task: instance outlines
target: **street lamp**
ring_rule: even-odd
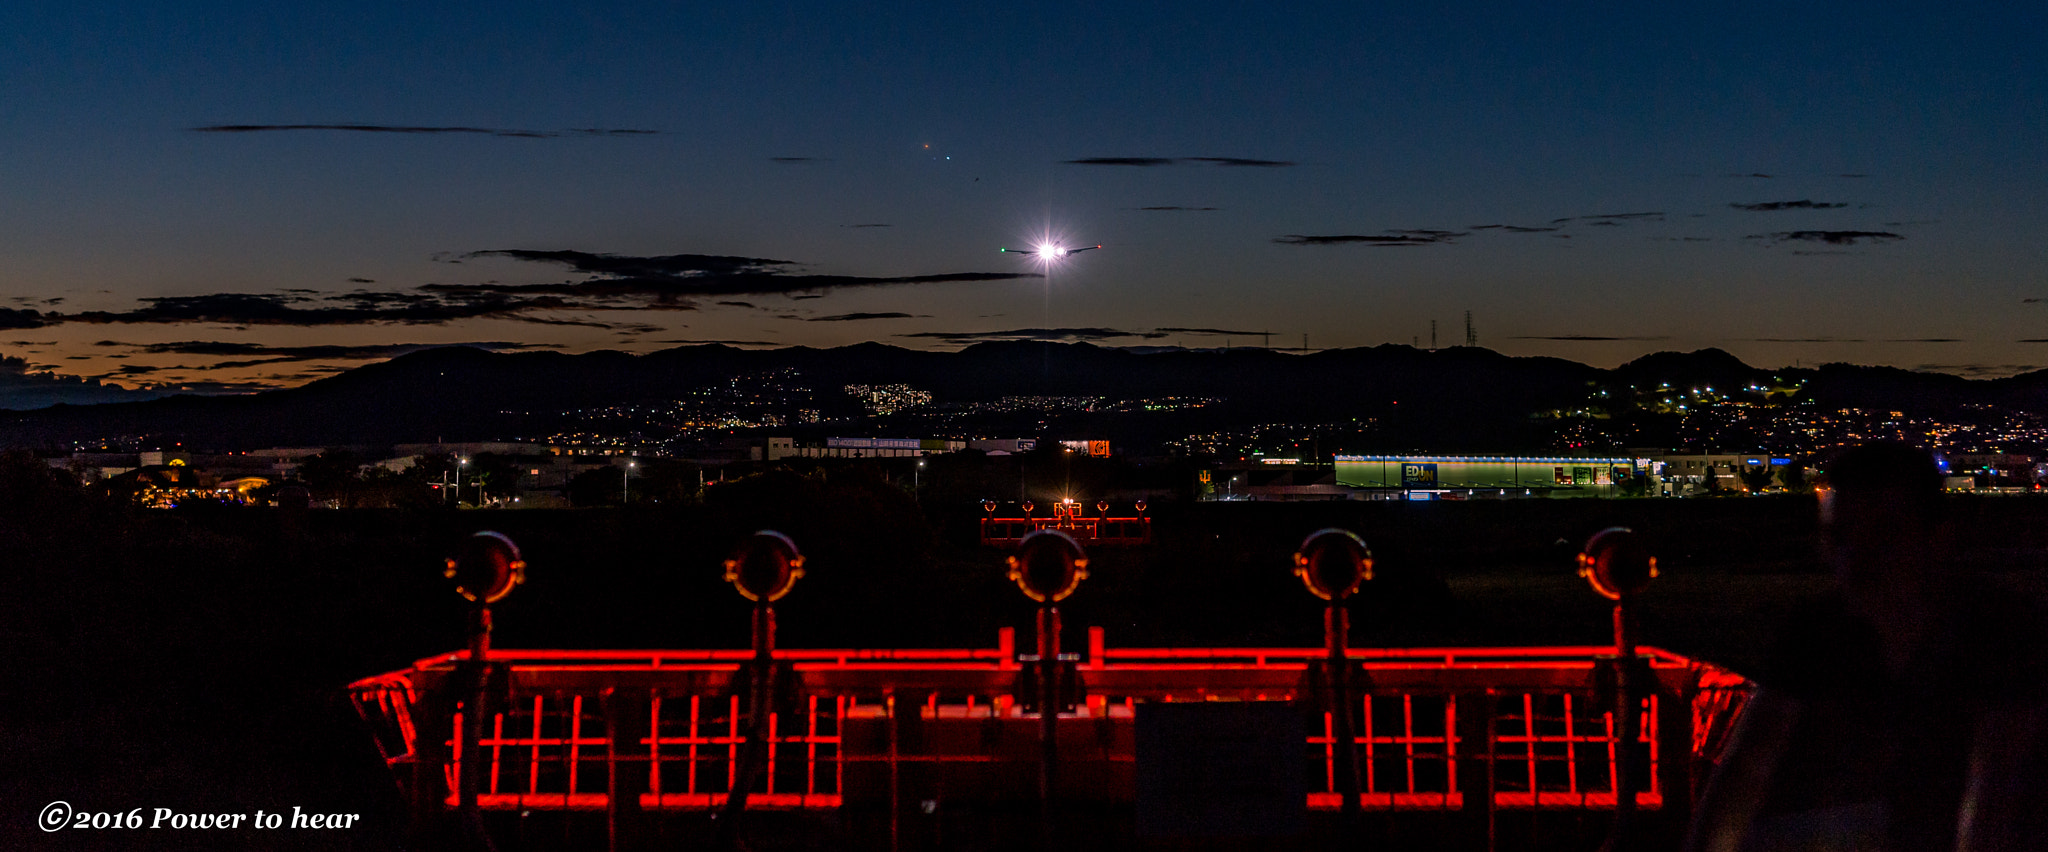
[[[916,463],[914,471],[914,484],[913,491],[916,493],[921,490],[921,473],[926,464],[925,459],[919,458]]]
[[[455,491],[455,504],[459,508],[461,502],[460,498],[461,480],[462,469],[470,462],[467,458],[460,458],[458,466],[456,470]]]
[[[630,487],[629,483],[631,470],[637,466],[637,462],[629,461],[627,465],[622,469],[622,505],[626,504],[629,500],[629,491]]]

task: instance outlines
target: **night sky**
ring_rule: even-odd
[[[1710,11],[1526,3],[1295,7],[1182,3],[850,9],[838,4],[513,5],[24,3],[0,8],[0,355],[125,385],[228,389],[295,384],[428,344],[646,352],[692,342],[827,346],[874,340],[920,349],[1043,335],[1121,346],[1308,345],[1311,349],[1416,342],[1462,343],[1469,309],[1482,347],[1609,366],[1655,351],[1721,347],[1761,367],[1847,360],[1991,377],[2048,365],[2048,6],[1715,5]],[[997,252],[1047,235],[1104,249],[1072,257],[1043,279],[1033,260]]]

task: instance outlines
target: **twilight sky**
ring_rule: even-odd
[[[292,384],[434,343],[641,352],[697,341],[826,346],[870,340],[928,349],[1045,333],[1111,345],[1255,345],[1328,347],[1420,342],[1461,343],[1468,309],[1483,347],[1610,366],[1652,351],[1720,346],[1761,367],[1846,360],[1984,376],[2048,367],[2048,5],[1952,10],[1837,4],[1716,5],[1710,14],[1619,4],[1337,4],[1291,7],[1189,3],[847,9],[846,4],[209,4],[20,2],[0,11],[0,355],[121,384],[222,388]],[[1076,244],[1103,244],[1052,271],[996,248],[1032,244],[1049,230]]]

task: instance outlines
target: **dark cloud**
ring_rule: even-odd
[[[611,328],[616,324],[533,316],[528,312],[605,309],[604,305],[573,302],[559,297],[518,298],[492,293],[464,293],[446,297],[413,293],[379,293],[359,292],[320,296],[239,293],[143,298],[144,307],[126,311],[98,311],[49,316],[47,320],[100,324],[160,324],[213,323],[244,326],[310,326],[380,324],[439,324],[465,319],[496,318],[543,324]]]
[[[503,249],[470,252],[463,257],[503,257],[524,261],[564,264],[579,272],[624,277],[686,277],[767,273],[779,267],[794,265],[793,261],[752,257],[687,254],[639,257],[566,250],[545,251],[541,250]]]
[[[1730,203],[1730,208],[1755,212],[1767,212],[1789,210],[1836,209],[1848,206],[1845,202],[1817,202],[1806,199],[1791,201],[1744,203]]]
[[[865,229],[870,228],[887,228],[893,225],[886,223],[859,223],[855,224],[842,225],[843,228]]]
[[[1579,335],[1535,336],[1526,335],[1512,337],[1511,339],[1580,342],[1639,341],[1654,341],[1670,339],[1665,336],[1615,336]]]
[[[180,368],[199,370],[237,369],[263,365],[307,361],[385,359],[421,350],[459,346],[478,348],[493,351],[509,351],[556,348],[552,345],[494,341],[437,344],[415,343],[342,345],[283,346],[241,342],[211,341],[187,341],[147,344],[140,344],[103,340],[94,345],[102,347],[125,347],[149,354],[177,354],[228,357],[243,356],[245,360],[224,361],[208,365]]]
[[[1887,227],[1898,227],[1937,224],[1940,220],[1914,220],[1908,221],[1885,222],[1880,224]]]
[[[1755,338],[1753,342],[1794,343],[1861,343],[1868,342],[1864,339],[1856,338],[1811,337],[1813,338]]]
[[[1553,227],[1534,227],[1499,224],[1487,224],[1485,225],[1470,226],[1469,230],[1500,230],[1507,233],[1536,233],[1553,232],[1560,229]]]
[[[1915,367],[1914,371],[1941,373],[1977,379],[2005,378],[2041,369],[2040,365],[2017,365],[2013,364],[1999,365],[1972,363],[1970,364],[1922,364]]]
[[[22,309],[0,308],[0,329],[31,329],[44,327],[53,323],[42,312],[32,309]]]
[[[1138,332],[1096,327],[1082,328],[1029,328],[1000,331],[968,332],[922,332],[895,335],[902,338],[929,339],[958,344],[997,341],[1038,341],[1045,340],[1065,342],[1092,341],[1125,338],[1155,339],[1167,336],[1163,331]]]
[[[1751,235],[1746,239],[1759,239],[1777,242],[1798,241],[1823,243],[1833,245],[1854,245],[1864,242],[1877,243],[1904,240],[1903,236],[1894,232],[1843,230],[1802,230],[1796,231],[1778,232],[1766,235]]]
[[[504,257],[523,261],[558,264],[592,276],[584,281],[533,285],[471,284],[430,284],[419,289],[439,293],[519,295],[552,294],[615,302],[628,301],[639,307],[686,306],[693,297],[810,292],[842,288],[942,283],[966,283],[1041,278],[1039,273],[971,272],[900,276],[857,276],[790,273],[784,270],[795,262],[775,259],[691,254],[639,257],[572,251],[509,250],[474,251],[469,257]]]
[[[1289,167],[1297,164],[1292,161],[1284,161],[1257,159],[1222,157],[1192,157],[1187,159],[1191,161],[1208,163],[1221,166],[1232,167]]]
[[[1724,174],[1724,177],[1733,178],[1744,178],[1767,179],[1773,178],[1775,175],[1764,173],[1755,172],[1747,174],[1735,173]]]
[[[640,334],[664,329],[644,322],[603,321],[572,313],[633,310],[675,311],[696,310],[698,297],[779,294],[795,299],[817,298],[836,288],[1003,281],[1044,277],[1035,272],[968,272],[895,276],[820,275],[792,271],[793,262],[768,258],[707,255],[625,256],[585,252],[509,249],[474,252],[462,257],[494,257],[564,266],[585,276],[582,280],[514,286],[495,282],[424,285],[410,290],[325,292],[297,288],[267,293],[223,293],[143,298],[130,309],[63,313],[0,307],[0,330],[41,328],[59,324],[213,324],[240,326],[434,325],[473,319],[499,319],[542,325],[592,328]],[[732,301],[731,306],[757,308],[752,302]]]
[[[1595,224],[1613,225],[1625,220],[1639,220],[1660,221],[1667,215],[1659,210],[1654,212],[1640,212],[1613,214],[1599,214],[1560,218],[1552,220],[1550,224],[1559,224],[1576,221],[1586,221]]]
[[[734,300],[722,300],[715,303],[716,305],[723,306],[755,309],[759,307],[751,302]]]
[[[1274,238],[1272,242],[1289,245],[1318,245],[1361,244],[1375,246],[1405,246],[1426,245],[1451,242],[1452,236],[1436,235],[1447,232],[1395,232],[1385,235],[1288,235]]]
[[[1297,165],[1292,161],[1286,161],[1228,157],[1193,157],[1177,158],[1155,157],[1089,157],[1063,161],[1065,164],[1115,166],[1152,167],[1172,165],[1178,163],[1201,163],[1225,167],[1287,167]]]
[[[1090,157],[1064,161],[1067,164],[1115,166],[1126,166],[1149,167],[1171,165],[1176,161],[1172,158],[1138,157]]]
[[[358,277],[351,277],[346,280],[351,283],[367,284],[376,283],[373,279]]]
[[[856,321],[888,319],[923,318],[931,315],[916,315],[900,312],[856,313],[806,318],[806,322],[835,322]]]
[[[653,342],[667,344],[694,345],[764,346],[782,346],[780,342],[760,340],[708,339],[666,339]]]
[[[1215,211],[1221,209],[1214,207],[1195,207],[1173,206],[1145,206],[1147,207],[1127,208],[1139,211],[1173,211],[1200,212]]]
[[[451,134],[522,138],[592,137],[612,137],[658,135],[660,131],[640,129],[575,128],[561,131],[546,131],[458,126],[419,126],[352,124],[282,124],[278,125],[214,125],[190,128],[193,132],[212,133],[249,133],[295,131],[334,131],[420,135]]]
[[[799,164],[815,162],[817,158],[807,157],[788,157],[771,157],[768,159],[772,162],[784,164]]]
[[[1899,339],[1888,339],[1884,342],[1928,343],[1950,343],[1963,342],[1963,339],[1953,338],[1903,338]]]
[[[278,389],[278,385],[260,381],[237,382],[204,381],[144,383],[142,387],[148,390],[166,393],[178,393],[198,395],[237,395],[255,393]],[[317,376],[303,375],[287,378],[313,378]]]
[[[1263,331],[1253,331],[1212,328],[1160,328],[1156,331],[1165,334],[1184,334],[1222,336],[1253,336],[1267,334]]]

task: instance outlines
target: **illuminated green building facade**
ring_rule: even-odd
[[[1621,458],[1567,458],[1464,456],[1340,456],[1335,457],[1336,483],[1356,488],[1399,490],[1414,492],[1470,492],[1491,490],[1555,496],[1616,496],[1624,484],[1642,468],[1636,460]]]

